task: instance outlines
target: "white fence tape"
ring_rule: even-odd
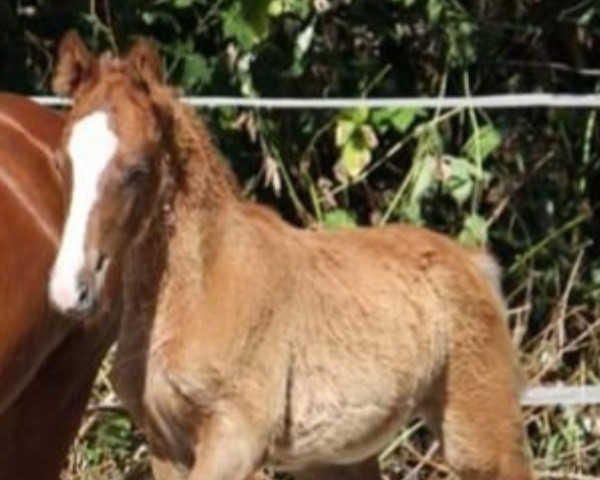
[[[467,108],[501,109],[553,107],[568,108],[600,108],[600,94],[563,94],[535,93],[533,94],[513,94],[470,97],[444,97],[434,98],[430,97],[400,98],[258,98],[236,97],[182,97],[183,101],[195,107],[213,108],[232,107],[270,109],[329,109],[376,108],[413,108],[436,109]],[[71,104],[68,99],[49,96],[37,96],[31,98],[39,103],[50,106],[63,106]]]
[[[579,386],[537,386],[527,388],[521,399],[521,404],[525,406],[549,406],[556,405],[567,406],[590,405],[600,405],[600,386],[593,386],[589,385]]]

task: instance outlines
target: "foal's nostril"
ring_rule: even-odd
[[[69,307],[63,309],[64,313],[75,318],[82,318],[82,317],[90,314],[95,308],[97,299],[96,298],[95,287],[92,276],[83,273],[78,280],[76,286],[76,295],[74,301],[72,300]]]
[[[81,305],[85,304],[88,302],[90,295],[90,291],[91,291],[89,283],[84,281],[81,281],[78,286],[79,293],[78,296],[78,303]]]

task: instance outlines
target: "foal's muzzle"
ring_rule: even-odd
[[[98,306],[100,297],[109,263],[106,257],[101,255],[90,255],[89,261],[75,274],[55,269],[52,274],[49,289],[50,302],[55,310],[74,318],[80,318],[91,315]]]
[[[77,277],[73,291],[65,301],[66,295],[58,290],[58,287],[52,288],[55,285],[51,284],[50,291],[50,301],[54,309],[70,317],[77,318],[81,318],[90,315],[96,309],[98,302],[98,295],[93,276],[82,271]]]

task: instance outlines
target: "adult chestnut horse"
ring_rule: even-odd
[[[82,315],[101,303],[105,271],[114,262],[123,262],[124,306],[116,369],[117,391],[149,437],[156,479],[244,480],[265,465],[308,479],[375,479],[378,475],[375,455],[389,442],[408,418],[422,415],[442,440],[446,460],[463,480],[529,480],[533,477],[524,450],[519,398],[519,380],[498,285],[498,268],[485,252],[468,250],[433,232],[406,226],[321,232],[294,229],[269,210],[241,199],[232,174],[214,149],[202,123],[162,82],[161,61],[150,43],[139,41],[125,58],[94,58],[74,33],[63,39],[54,83],[58,90],[75,98],[61,151],[72,159],[74,185],[70,213],[50,283],[51,300],[62,312]]]
[[[48,308],[47,285],[50,269],[56,255],[68,200],[69,168],[54,157],[64,126],[64,117],[17,95],[0,94],[0,480],[57,480],[66,458],[67,451],[79,424],[99,362],[114,337],[114,323],[100,316],[75,323],[53,312]]]

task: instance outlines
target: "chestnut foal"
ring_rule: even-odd
[[[94,58],[74,33],[62,41],[55,81],[56,91],[74,97],[62,149],[72,160],[74,189],[63,240],[50,283],[51,300],[63,312],[81,314],[93,308],[103,287],[104,272],[112,262],[123,263],[124,305],[115,375],[118,393],[148,436],[157,479],[245,480],[266,465],[308,479],[377,479],[376,454],[392,439],[407,420],[421,415],[441,437],[447,463],[464,480],[528,480],[533,477],[524,450],[519,403],[519,376],[506,324],[496,265],[486,253],[470,251],[435,233],[403,225],[327,232],[302,231],[288,225],[268,209],[242,200],[231,172],[215,150],[201,121],[161,81],[160,59],[150,43],[139,41],[125,58]]]

